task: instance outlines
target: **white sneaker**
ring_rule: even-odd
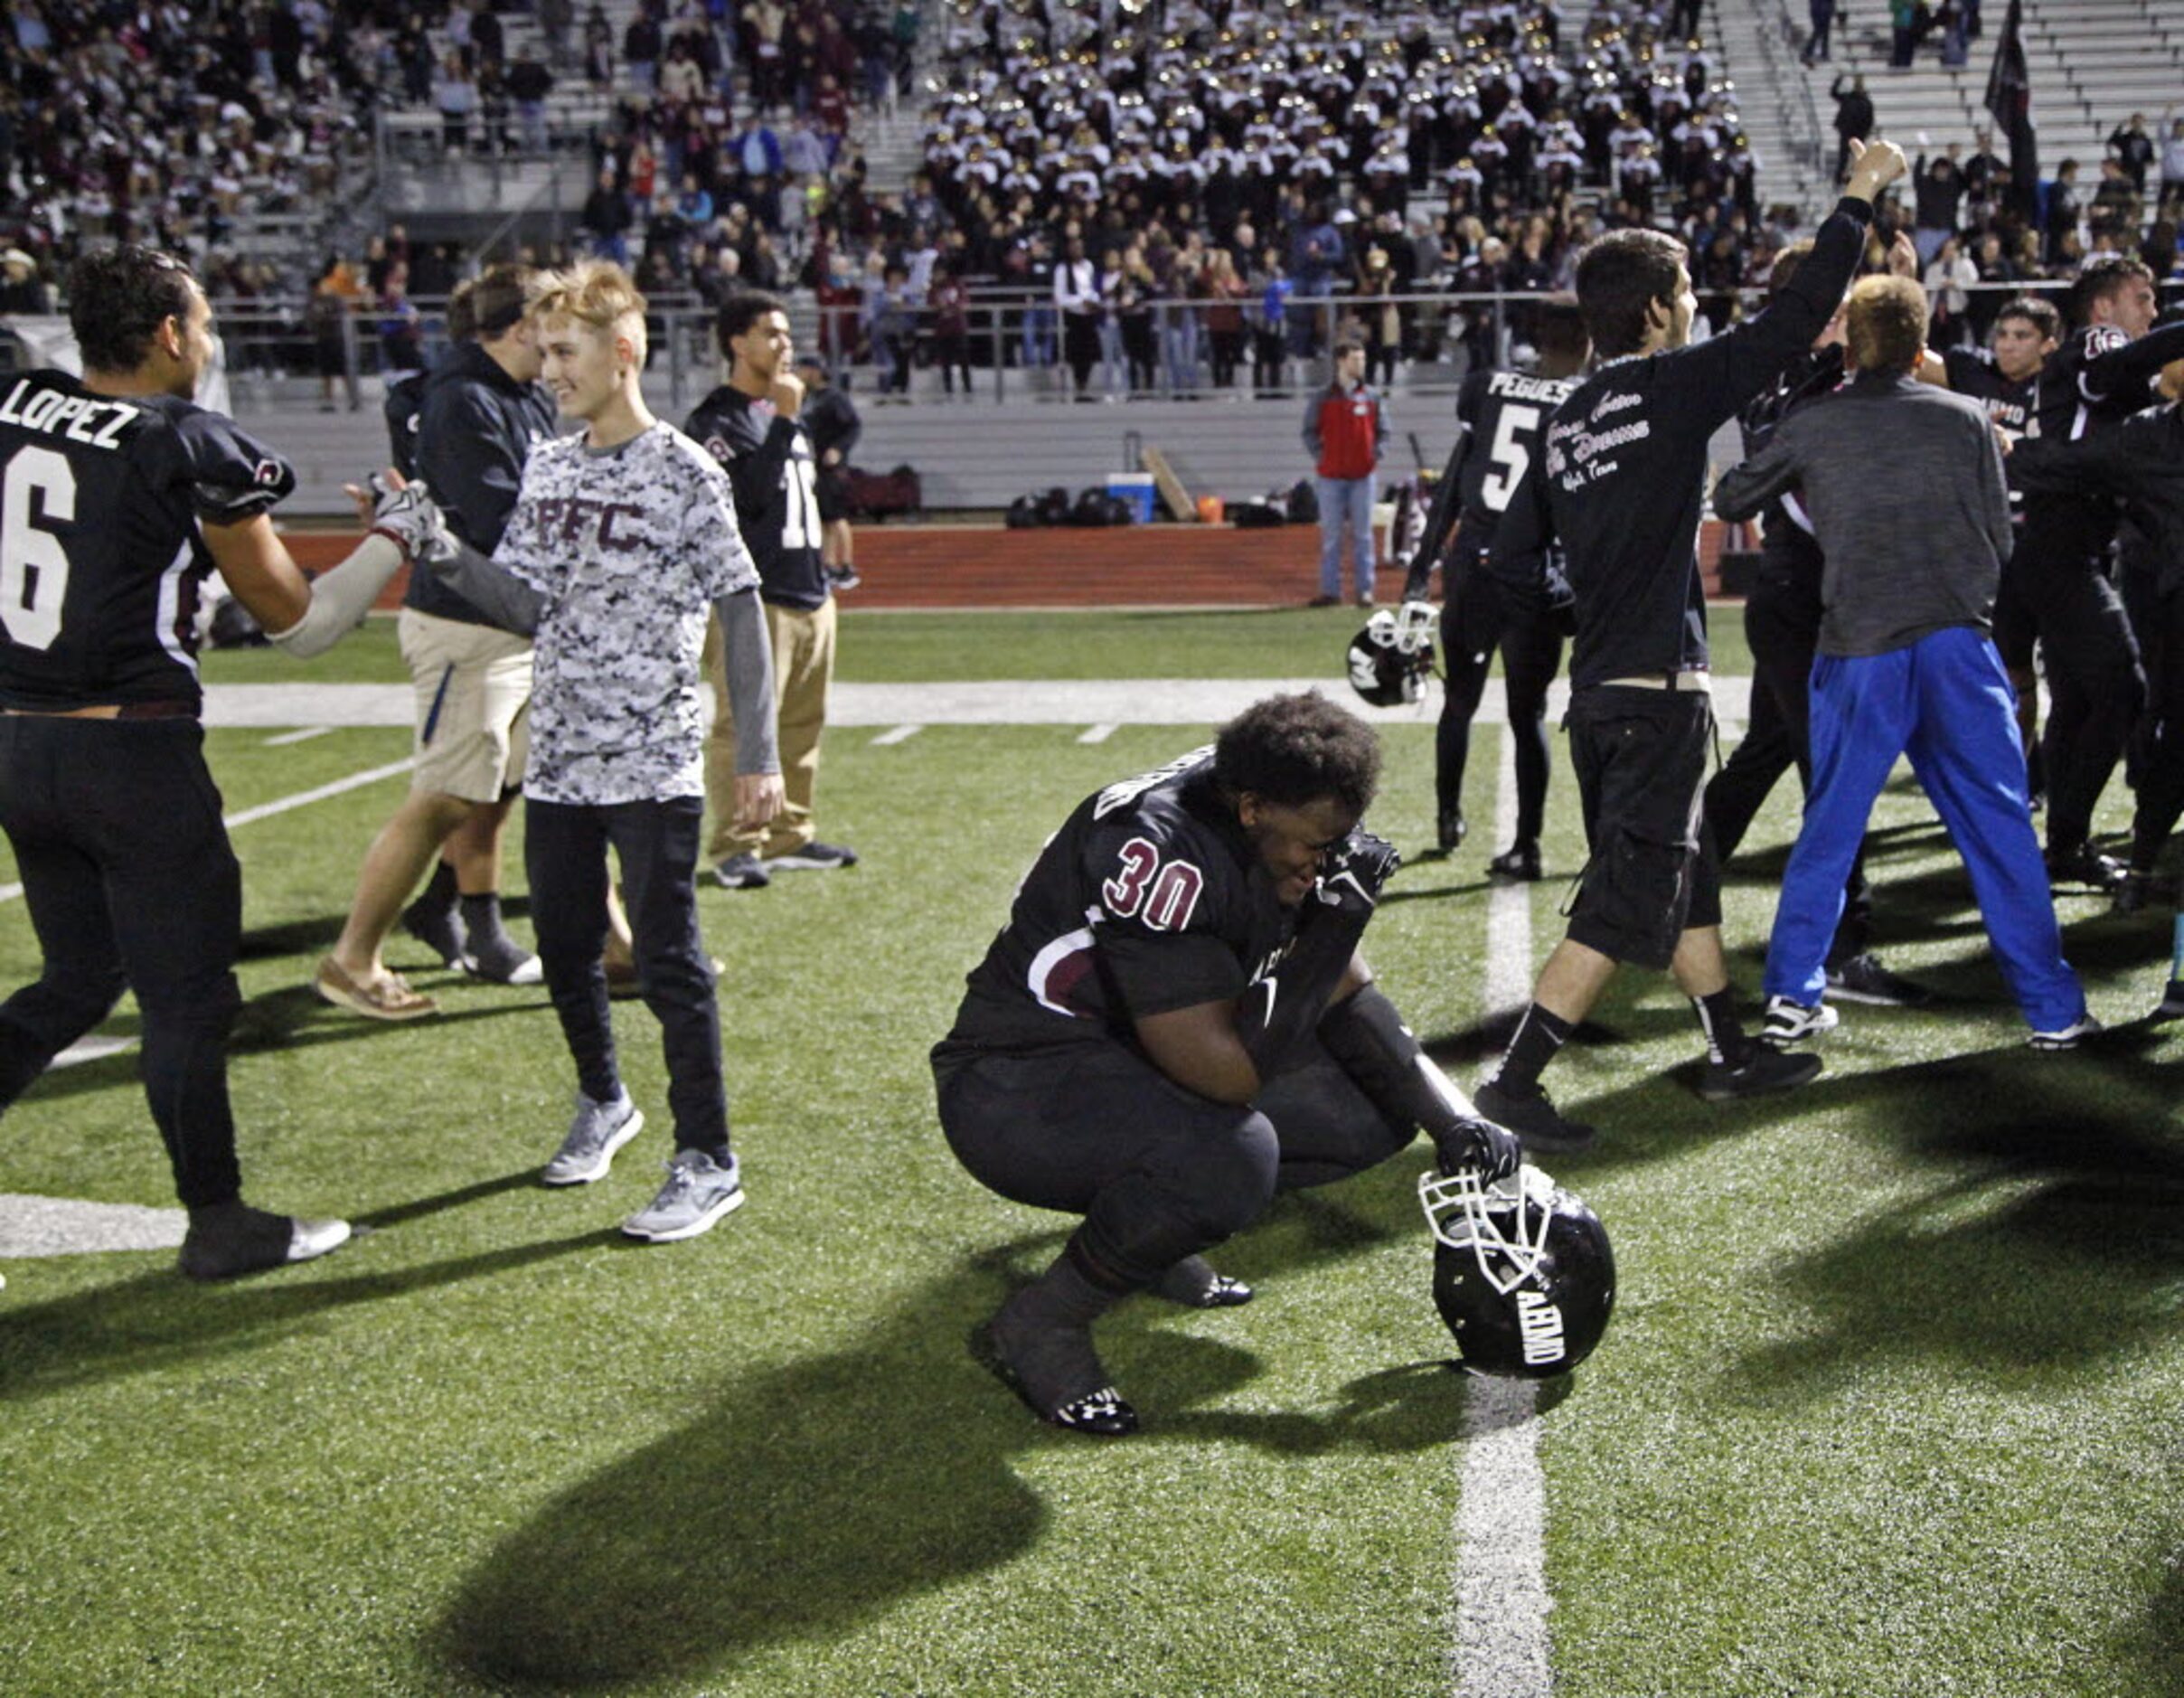
[[[654,1242],[675,1241],[701,1234],[744,1203],[739,1164],[732,1156],[727,1166],[721,1167],[701,1150],[682,1149],[667,1165],[668,1179],[652,1203],[625,1222],[621,1230],[628,1236]]]
[[[1760,1040],[1774,1047],[1803,1041],[1839,1025],[1840,1013],[1823,1001],[1808,1006],[1783,995],[1768,997]]]
[[[642,1129],[644,1118],[625,1088],[612,1102],[599,1103],[579,1091],[575,1114],[561,1147],[541,1173],[542,1184],[558,1186],[593,1183],[607,1174],[614,1154]]]
[[[2103,1024],[2088,1012],[2066,1027],[2054,1031],[2032,1031],[2027,1041],[2030,1048],[2042,1052],[2062,1052],[2076,1049],[2083,1039],[2104,1030]]]

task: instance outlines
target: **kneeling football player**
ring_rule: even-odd
[[[953,1030],[933,1052],[942,1127],[956,1156],[981,1183],[1011,1200],[1083,1216],[1059,1259],[974,1334],[974,1350],[1042,1420],[1104,1436],[1133,1431],[1136,1415],[1108,1382],[1090,1339],[1091,1323],[1125,1296],[1144,1289],[1192,1307],[1247,1302],[1250,1289],[1212,1270],[1201,1254],[1256,1221],[1279,1190],[1324,1184],[1371,1168],[1428,1131],[1445,1168],[1473,1167],[1492,1179],[1516,1170],[1521,1154],[1515,1136],[1481,1118],[1426,1056],[1373,982],[1356,948],[1396,854],[1358,827],[1378,781],[1378,741],[1366,724],[1315,694],[1264,699],[1224,728],[1215,744],[1086,798],[1044,850],[1018,892],[1010,920],[974,973]]]

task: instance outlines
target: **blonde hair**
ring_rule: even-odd
[[[1860,372],[1903,373],[1916,369],[1924,349],[1927,326],[1927,302],[1925,289],[1913,278],[1891,276],[1869,276],[1859,280],[1850,290],[1844,310],[1844,333],[1851,363]]]
[[[645,322],[646,301],[625,269],[613,262],[594,260],[540,275],[532,290],[528,311],[536,321],[563,319],[581,324],[606,339],[626,335],[641,363],[647,346]]]

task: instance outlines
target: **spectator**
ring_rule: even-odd
[[[618,187],[613,167],[601,168],[595,184],[579,214],[579,225],[594,255],[618,264],[627,263],[626,234],[635,221],[629,197]]]
[[[1970,287],[1979,281],[1979,269],[1972,259],[1962,252],[1957,237],[1946,236],[1930,263],[1925,267],[1923,280],[1929,298],[1928,321],[1935,348],[1957,347],[1972,339],[1968,316]]]
[[[524,51],[520,52],[506,78],[506,89],[517,112],[526,152],[544,155],[551,146],[545,104],[555,82],[551,72]]]
[[[658,22],[653,15],[649,0],[641,0],[623,35],[622,54],[628,70],[630,86],[641,99],[647,99],[654,93],[661,54],[662,36]]]
[[[1876,115],[1872,99],[1868,93],[1862,73],[1839,74],[1831,84],[1830,94],[1838,106],[1831,124],[1840,140],[1832,175],[1834,180],[1842,179],[1851,155],[1850,142],[1869,138],[1873,131]]]
[[[967,401],[974,394],[968,354],[970,293],[963,277],[955,266],[944,260],[936,269],[936,281],[926,301],[931,318],[934,362],[941,371],[945,391],[953,397],[956,391],[956,377],[960,372],[963,394]]]
[[[817,508],[823,530],[823,563],[832,590],[837,593],[856,589],[861,581],[855,566],[849,459],[861,433],[861,420],[851,396],[833,384],[828,369],[817,354],[807,352],[797,354],[794,368],[805,385],[805,404],[801,418],[810,436],[815,467]]]
[[[2122,165],[2134,189],[2141,196],[2144,193],[2149,168],[2156,157],[2156,144],[2147,131],[2145,116],[2135,111],[2108,137],[2106,144],[2112,154]]]
[[[1372,509],[1375,496],[1375,476],[1389,430],[1381,399],[1365,383],[1365,348],[1360,341],[1345,337],[1334,344],[1332,381],[1307,403],[1303,439],[1314,461],[1322,540],[1319,591],[1310,606],[1337,606],[1341,601],[1342,547],[1345,529],[1350,533],[1355,599],[1358,606],[1370,606],[1373,599],[1375,564]]]
[[[1915,230],[1914,241],[1921,266],[1932,260],[1944,238],[1958,228],[1958,212],[1965,193],[1964,173],[1959,158],[1962,145],[1952,140],[1941,156],[1930,158],[1922,154],[1914,169]]]
[[[53,306],[51,290],[39,276],[37,260],[19,248],[11,247],[0,252],[0,272],[5,278],[0,285],[0,316],[14,315],[39,316],[52,314]]]

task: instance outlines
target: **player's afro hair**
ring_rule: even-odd
[[[1215,747],[1214,773],[1218,784],[1232,797],[1250,793],[1283,807],[1300,807],[1332,796],[1348,812],[1362,816],[1376,793],[1380,752],[1376,733],[1364,722],[1315,693],[1269,696],[1255,703],[1221,729]]]
[[[192,271],[181,259],[146,246],[128,243],[83,255],[71,269],[68,287],[69,315],[85,368],[106,373],[131,373],[147,359],[155,333],[168,317],[185,320],[191,307]]]

